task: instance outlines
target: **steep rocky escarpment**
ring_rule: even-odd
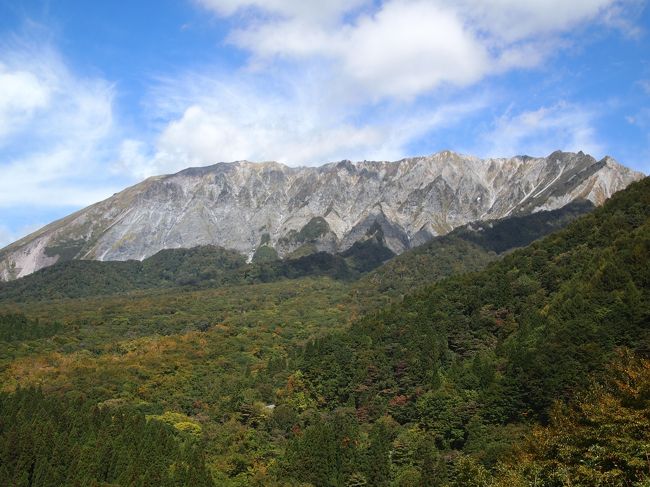
[[[261,163],[237,162],[187,169],[175,174],[150,178],[111,197],[45,227],[0,251],[0,278],[7,280],[23,276],[59,261],[77,259],[104,260],[141,260],[163,249],[215,245],[239,252],[250,258],[270,259],[319,251],[344,252],[379,226],[388,250],[397,254],[470,222],[495,219],[556,209],[576,200],[587,200],[597,205],[642,176],[607,157],[599,161],[582,153],[556,152],[544,158],[521,156],[511,158],[481,159],[445,151],[430,156],[411,158],[395,162],[339,162],[317,167],[290,167],[274,162]]]

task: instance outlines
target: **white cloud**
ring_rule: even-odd
[[[89,204],[110,193],[112,188],[107,188],[101,167],[114,136],[113,111],[113,86],[104,80],[84,78],[74,75],[55,51],[47,47],[23,43],[15,45],[4,44],[0,50],[0,147],[5,146],[0,159],[0,207],[19,205],[67,206]]]
[[[387,159],[402,157],[409,143],[438,128],[452,126],[462,118],[485,108],[489,101],[482,96],[463,102],[455,88],[473,86],[486,77],[515,69],[539,66],[564,43],[562,35],[590,21],[607,22],[625,2],[618,0],[532,0],[524,3],[517,0],[351,0],[318,1],[296,0],[194,0],[221,17],[233,17],[236,27],[229,33],[228,42],[251,53],[248,68],[229,74],[204,70],[161,81],[150,93],[147,108],[152,120],[163,123],[152,138],[135,137],[122,143],[120,156],[112,169],[141,177],[175,171],[185,167],[234,160],[276,160],[291,164],[319,164],[329,160],[374,158]],[[479,149],[504,155],[545,149],[549,140],[556,147],[598,148],[587,118],[571,119],[559,105],[516,116],[507,114],[496,122],[499,129]],[[420,102],[435,92],[445,93],[434,101]]]
[[[562,34],[584,23],[604,19],[623,4],[618,0],[532,0],[528,2],[513,0],[388,0],[381,2],[365,0],[321,2],[301,0],[195,0],[221,17],[233,16],[237,22],[227,41],[251,53],[248,69],[228,75],[206,71],[164,81],[151,93],[149,109],[156,120],[165,120],[154,140],[126,140],[116,167],[141,177],[181,169],[188,166],[235,160],[276,160],[292,164],[319,164],[328,160],[374,158],[389,159],[404,156],[407,144],[437,128],[457,124],[458,114],[473,114],[487,106],[485,98],[460,104],[457,88],[473,86],[486,77],[514,69],[536,67],[563,44]],[[585,121],[573,130],[558,105],[509,120],[509,114],[497,123],[504,133],[495,134],[493,147],[482,149],[508,154],[521,150],[529,152],[545,147],[548,133],[557,133],[555,147],[595,148],[592,133]],[[435,101],[419,102],[436,91],[446,93]],[[535,130],[540,131],[540,138],[532,137]]]
[[[334,28],[320,26],[297,16],[254,23],[233,33],[230,38],[233,43],[250,51],[254,57],[253,66],[272,62],[277,57],[307,62],[317,58],[322,63],[329,63],[340,91],[352,92],[351,98],[369,98],[373,100],[389,97],[408,99],[428,91],[444,83],[464,85],[477,81],[492,69],[488,51],[472,32],[464,27],[462,18],[450,8],[423,1],[393,1],[386,3],[376,12],[363,12],[356,16],[353,23],[341,23]]]
[[[12,132],[17,130],[32,118],[37,110],[45,107],[50,101],[51,92],[44,81],[29,71],[13,70],[0,63],[0,143]]]
[[[560,102],[554,105],[533,110],[514,113],[509,112],[497,118],[490,129],[485,132],[470,151],[487,157],[503,157],[509,155],[523,154],[537,156],[544,156],[558,149],[577,152],[581,150],[597,157],[604,156],[604,147],[598,142],[594,126],[597,113],[586,108],[564,102]]]
[[[375,2],[368,0],[331,0],[327,1],[311,0],[195,0],[199,5],[212,10],[222,17],[245,13],[256,21],[264,20],[273,21],[278,17],[316,24],[343,19],[347,16],[364,13],[372,9],[381,11],[383,7],[396,8],[410,8],[414,6],[453,9],[463,18],[469,20],[483,31],[502,38],[519,39],[540,33],[561,31],[581,22],[592,19],[600,15],[605,20],[609,20],[631,2],[630,0],[574,0],[570,2],[563,0],[394,0]],[[258,14],[267,14],[267,18]]]
[[[384,97],[410,98],[429,92],[443,84],[464,86],[505,70],[537,66],[556,51],[561,35],[593,20],[613,26],[613,19],[622,17],[623,7],[634,0],[531,0],[389,0],[382,2],[357,1],[351,2],[327,2],[280,0],[199,0],[200,4],[224,17],[248,11],[241,19],[240,27],[231,33],[230,42],[250,52],[252,67],[259,69],[279,59],[307,62],[316,60],[330,62],[339,84],[346,85],[357,97],[363,94],[374,100]]]
[[[616,0],[509,0],[457,0],[449,3],[455,5],[464,13],[463,17],[468,19],[482,31],[488,33],[492,37],[506,42],[510,42],[545,34],[562,32],[584,22],[593,20],[599,17],[604,20],[612,15],[612,10],[627,2]]]
[[[380,96],[409,97],[428,91],[445,82],[463,86],[478,81],[489,68],[489,54],[474,35],[463,28],[462,20],[452,11],[424,2],[391,2],[375,15],[362,17],[353,28],[345,30],[338,54],[343,63],[343,68],[356,82]]]
[[[370,0],[329,0],[325,1],[313,0],[195,0],[198,4],[213,10],[224,17],[247,11],[254,11],[267,13],[287,18],[297,18],[315,23],[321,23],[339,19],[347,12],[352,11],[365,4],[369,4]]]
[[[154,141],[132,140],[124,142],[118,166],[140,177],[177,170],[184,167],[233,160],[276,160],[292,164],[315,164],[343,158],[396,158],[404,155],[406,145],[437,127],[454,125],[460,114],[469,114],[485,108],[486,99],[457,102],[452,88],[472,86],[488,76],[519,68],[536,67],[562,44],[561,34],[585,22],[602,18],[621,2],[617,0],[533,1],[499,0],[390,0],[379,2],[364,0],[323,2],[290,0],[195,0],[221,17],[236,17],[236,26],[227,41],[251,53],[249,69],[231,76],[205,71],[162,82],[151,94],[150,109],[157,120],[167,120]],[[552,123],[563,125],[557,107],[553,107],[534,124],[529,115],[507,125],[507,117],[499,122],[505,130],[499,148],[507,154],[531,141],[533,135],[522,130],[527,123],[531,131],[553,132]],[[447,90],[446,100],[418,109],[420,99],[436,90]],[[586,143],[594,148],[593,140],[577,129],[568,144]],[[513,126],[517,123],[523,124],[519,132]]]
[[[320,96],[320,78],[313,82],[306,78],[287,77],[276,87],[266,81],[240,74],[235,80],[222,76],[188,76],[175,80],[168,80],[156,89],[147,109],[159,119],[170,120],[161,130],[156,140],[149,144],[142,140],[125,140],[116,170],[127,171],[139,177],[172,172],[188,167],[237,160],[274,160],[293,165],[313,165],[335,160],[372,158],[387,159],[404,156],[404,146],[414,137],[420,136],[437,127],[456,124],[464,115],[484,108],[488,103],[487,96],[468,97],[462,101],[449,101],[431,109],[414,104],[405,111],[403,105],[382,107],[376,116],[358,118],[359,106],[352,104],[341,104],[326,96]]]

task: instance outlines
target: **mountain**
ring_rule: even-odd
[[[187,169],[172,175],[152,177],[105,200],[50,224],[0,251],[0,278],[7,280],[24,276],[56,262],[75,259],[98,260],[141,260],[163,249],[214,245],[239,252],[249,257],[272,258],[315,251],[344,252],[365,236],[373,226],[380,226],[388,250],[397,254],[472,221],[494,219],[559,208],[576,199],[587,199],[598,206],[615,192],[643,176],[607,157],[599,161],[582,153],[555,152],[546,158],[519,157],[484,160],[445,151],[428,157],[409,158],[396,162],[343,161],[322,166],[293,168],[274,162],[261,163],[239,162]]]

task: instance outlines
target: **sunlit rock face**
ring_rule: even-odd
[[[337,162],[318,167],[289,167],[275,162],[257,163],[245,162],[221,163],[206,167],[187,169],[175,174],[150,178],[111,197],[45,227],[0,251],[0,277],[5,280],[21,277],[61,260],[78,259],[115,260],[144,259],[162,249],[214,244],[252,256],[260,245],[272,246],[281,258],[309,244],[311,249],[333,252],[345,250],[380,226],[386,244],[396,254],[466,223],[559,208],[574,200],[587,199],[597,205],[642,176],[607,157],[599,161],[582,153],[556,152],[545,158],[523,157],[484,159],[444,151],[431,156],[410,158],[394,162]]]

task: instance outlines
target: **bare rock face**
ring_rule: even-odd
[[[293,168],[277,163],[234,162],[184,170],[176,174],[150,178],[109,198],[53,223],[0,250],[0,278],[6,280],[23,276],[61,260],[78,259],[113,260],[143,259],[163,249],[212,244],[236,250],[251,257],[259,246],[272,247],[281,258],[309,246],[312,250],[343,251],[365,237],[370,229],[380,226],[387,246],[396,254],[469,222],[559,208],[576,199],[587,199],[597,205],[642,176],[607,157],[600,161],[582,153],[556,152],[545,158],[521,156],[505,159],[480,159],[445,151],[431,156],[411,158],[395,162],[337,162],[318,167]]]

